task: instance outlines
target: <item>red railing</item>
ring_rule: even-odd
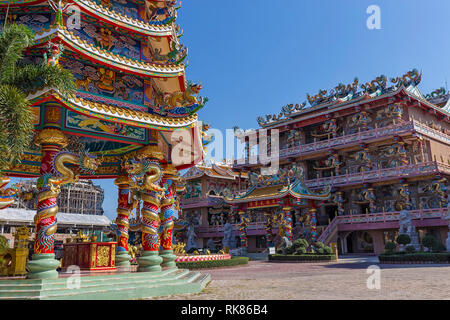
[[[361,131],[353,134],[345,135],[329,139],[306,144],[290,148],[282,148],[277,156],[278,158],[292,157],[309,154],[314,152],[327,150],[333,148],[345,147],[351,144],[358,144],[370,140],[377,139],[388,136],[400,135],[415,131],[428,136],[442,141],[446,143],[450,143],[450,136],[445,133],[427,126],[416,121],[412,120],[407,122],[403,121],[396,124],[365,131]],[[248,159],[244,158],[234,162],[235,166],[240,166],[248,164]]]
[[[386,168],[364,171],[358,173],[338,175],[329,177],[306,180],[305,185],[311,188],[317,188],[329,185],[334,186],[338,186],[386,180],[386,178],[392,178],[399,177],[403,178],[407,177],[418,176],[425,174],[435,174],[439,172],[442,172],[450,174],[450,165],[431,161],[432,162],[427,162],[402,166],[391,168]]]
[[[328,242],[330,237],[337,229],[339,224],[355,224],[368,223],[366,224],[375,223],[384,223],[394,221],[398,221],[400,216],[400,211],[393,212],[385,212],[369,214],[351,215],[347,215],[339,216],[335,217],[331,223],[326,227],[322,234],[321,233],[317,240],[326,243]],[[411,210],[410,212],[414,220],[421,220],[435,218],[448,219],[448,208],[436,208],[434,209],[429,209]]]
[[[450,144],[450,135],[441,131],[432,128],[426,125],[419,122],[413,120],[412,122],[414,125],[415,132],[416,131],[429,137],[435,138],[435,139],[443,141],[445,143]]]

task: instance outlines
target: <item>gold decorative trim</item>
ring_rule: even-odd
[[[162,152],[157,145],[147,145],[138,151],[138,157],[142,159],[143,158],[152,158],[158,160],[162,160],[164,157]]]
[[[55,145],[59,146],[63,148],[67,146],[69,142],[67,138],[61,130],[57,129],[50,128],[46,128],[42,130],[35,136],[34,141],[34,143],[39,147],[45,144]]]

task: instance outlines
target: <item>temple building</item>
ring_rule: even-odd
[[[182,210],[182,219],[186,227],[194,225],[197,238],[195,240],[198,248],[206,248],[208,240],[213,239],[220,247],[220,241],[223,237],[224,229],[224,224],[228,221],[234,224],[236,231],[239,218],[233,213],[231,213],[231,206],[223,201],[225,196],[231,197],[245,191],[248,186],[248,177],[246,173],[240,173],[233,171],[230,163],[223,162],[221,163],[212,162],[210,163],[200,163],[186,171],[182,176],[186,183],[186,190],[181,200],[180,206]],[[184,241],[186,241],[186,235],[184,235]],[[235,233],[238,236],[237,230]]]
[[[280,169],[277,173],[262,179],[260,169],[267,166],[267,162],[260,156],[253,156],[252,151],[255,146],[245,134],[239,139],[246,144],[245,159],[235,160],[233,167],[234,172],[248,172],[251,188],[246,195],[227,200],[242,217],[241,230],[244,243],[247,226],[245,221],[262,212],[266,215],[267,240],[272,240],[279,230],[284,230],[284,235],[293,239],[303,237],[310,241],[319,241],[337,246],[340,253],[381,253],[387,240],[394,240],[401,224],[412,224],[417,231],[419,240],[429,232],[445,245],[449,228],[448,211],[450,171],[450,103],[448,91],[442,88],[424,96],[418,87],[422,76],[416,69],[404,75],[390,80],[383,75],[370,82],[359,85],[358,78],[350,85],[340,84],[332,90],[320,90],[317,95],[307,95],[308,103],[285,105],[279,114],[258,117],[259,128],[267,130],[268,134],[263,136],[260,129],[255,144],[261,148],[262,138],[267,147],[269,161],[279,160]],[[279,152],[271,149],[270,133],[279,131]],[[317,195],[326,195],[326,190],[330,193],[324,199]],[[265,228],[261,224],[260,233]]]
[[[83,213],[96,212],[102,197],[67,203],[63,198],[65,190],[72,194],[68,199],[80,199],[77,181],[93,179],[113,179],[119,196],[111,201],[117,202],[117,216],[114,221],[117,228],[117,242],[96,249],[108,250],[111,258],[114,250],[116,266],[129,267],[128,241],[129,215],[137,208],[139,213],[138,225],[143,252],[138,261],[140,272],[160,271],[162,267],[175,267],[172,245],[173,219],[177,217],[178,193],[183,189],[178,172],[191,167],[203,160],[202,128],[199,124],[197,111],[205,105],[207,98],[199,96],[203,85],[187,80],[186,68],[187,48],[179,41],[184,32],[176,22],[181,4],[176,0],[91,1],[87,0],[55,1],[49,0],[1,2],[0,26],[13,23],[24,24],[34,31],[34,41],[24,54],[26,62],[37,64],[44,63],[66,69],[74,75],[76,88],[75,94],[65,94],[52,87],[39,88],[27,98],[34,113],[34,130],[31,143],[19,163],[2,172],[4,176],[0,178],[0,209],[9,210],[15,199],[27,195],[14,185],[8,187],[9,177],[24,178],[37,178],[36,206],[34,220],[35,234],[33,256],[28,265],[31,279],[57,278],[54,250],[56,233],[59,227],[67,227],[63,223],[64,213],[58,214],[64,207],[74,207]],[[85,214],[76,216],[87,221],[102,216]],[[64,189],[65,184],[73,187]]]

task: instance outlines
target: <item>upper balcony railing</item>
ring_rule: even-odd
[[[393,212],[383,212],[367,214],[348,215],[338,216],[333,219],[327,226],[316,226],[319,236],[318,241],[325,242],[337,229],[338,225],[343,224],[365,224],[382,223],[399,221],[400,217],[400,211],[395,211]],[[448,208],[433,208],[427,209],[411,210],[410,212],[413,220],[438,219],[439,218],[444,220],[449,218],[448,215]],[[194,230],[200,234],[211,233],[218,234],[224,231],[224,225],[213,225],[209,226],[199,226]],[[248,225],[247,231],[252,230],[265,230],[266,226],[265,222],[253,222]],[[234,231],[238,230],[238,225],[233,223],[233,229]],[[273,231],[280,227],[277,225],[273,225]]]
[[[443,142],[447,144],[450,144],[450,135],[441,131],[432,128],[424,124],[420,123],[416,121],[411,121],[413,122],[415,131],[422,134],[435,139]]]
[[[432,161],[433,162],[427,162],[402,166],[391,168],[386,168],[364,171],[358,173],[338,175],[329,177],[306,180],[305,183],[309,188],[320,188],[329,185],[333,187],[356,184],[366,183],[386,180],[392,178],[404,178],[417,176],[421,176],[427,174],[436,174],[440,172],[450,174],[450,165],[445,164]]]
[[[450,144],[450,136],[443,132],[431,128],[414,120],[407,122],[402,122],[384,127],[382,127],[341,136],[334,138],[318,141],[289,148],[280,148],[279,155],[273,155],[281,159],[291,157],[295,157],[307,155],[325,151],[329,149],[337,149],[350,146],[377,140],[388,137],[405,135],[409,133],[417,132],[426,135],[430,137],[444,142]],[[249,164],[249,158],[239,159],[234,161],[234,166],[237,167],[244,166]],[[259,157],[254,156],[257,162],[256,164],[260,164],[260,160]]]

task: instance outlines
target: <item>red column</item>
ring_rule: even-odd
[[[143,203],[141,211],[141,222],[142,240],[143,250],[145,251],[158,252],[158,233],[160,218],[159,219],[160,201],[160,196],[163,191],[163,189],[154,184],[148,184],[144,189],[141,196]]]
[[[309,209],[310,218],[311,222],[311,243],[312,243],[316,242],[317,238],[317,209],[313,207]]]
[[[130,202],[130,186],[131,180],[128,175],[120,175],[114,182],[118,187],[118,200],[117,217],[115,221],[117,225],[118,229],[120,233],[118,240],[118,251],[123,251],[127,252],[128,248],[128,240],[129,236],[128,232],[129,224],[129,216],[130,212],[133,208]]]
[[[160,271],[163,260],[159,255],[159,240],[158,235],[160,219],[159,215],[160,205],[160,200],[164,193],[164,189],[160,186],[162,175],[162,169],[159,162],[163,159],[163,154],[158,148],[157,144],[153,144],[147,146],[140,150],[139,158],[145,171],[142,183],[140,186],[140,197],[143,202],[141,213],[140,225],[141,227],[143,252],[138,259],[139,266],[138,271],[143,272],[149,272]]]
[[[161,225],[162,229],[161,236],[161,245],[164,250],[172,250],[172,235],[174,223],[173,220],[173,214],[175,213],[174,208],[174,199],[173,180],[163,180],[163,185],[167,185],[167,188],[161,204]]]
[[[54,239],[57,228],[56,223],[56,215],[58,211],[57,198],[59,190],[52,189],[48,181],[50,177],[54,174],[53,161],[55,155],[59,153],[63,147],[67,146],[67,140],[63,133],[57,129],[44,129],[36,136],[35,143],[41,146],[42,156],[40,171],[40,178],[38,179],[37,186],[39,191],[38,196],[37,214],[34,219],[36,226],[36,236],[34,246],[34,254],[48,254],[53,253],[54,245]]]

